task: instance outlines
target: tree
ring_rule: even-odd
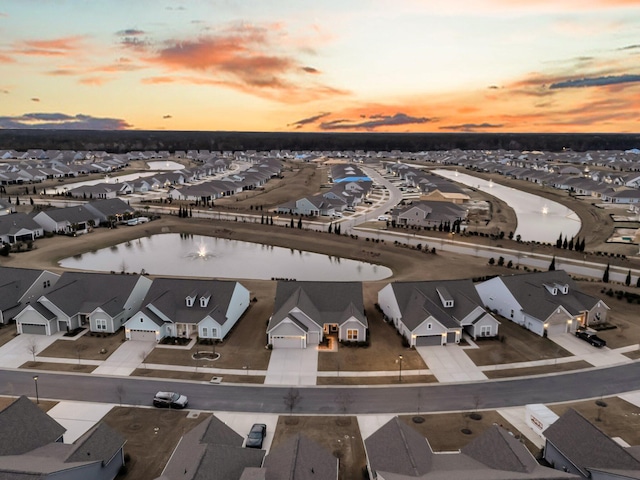
[[[566,235],[562,244],[562,247],[563,249],[567,249],[568,245],[568,241]]]
[[[32,355],[34,364],[36,361],[36,355],[37,355],[39,351],[39,347],[37,342],[35,338],[31,338],[27,346],[27,348],[28,352]]]
[[[298,229],[302,229],[302,219],[301,216],[298,220],[298,224],[297,225]]]
[[[610,266],[608,263],[604,272],[602,280],[604,283],[608,283],[609,281],[609,274]]]
[[[555,256],[553,256],[551,263],[549,266],[548,271],[555,271]]]
[[[574,239],[573,236],[569,242],[568,247],[569,250],[573,250],[574,248]]]
[[[328,233],[332,233],[332,223],[330,223],[328,227]]]
[[[34,205],[34,201],[32,197],[30,197],[30,205],[32,206]]]
[[[562,246],[562,241],[563,237],[561,232],[560,235],[558,239],[556,241],[556,246],[557,248],[561,248]]]
[[[76,353],[78,360],[78,365],[82,364],[81,363],[81,359],[83,352],[87,349],[87,345],[79,343],[76,343],[75,348]]]
[[[627,276],[625,280],[625,284],[626,286],[630,286],[631,282],[631,272],[629,269]]]
[[[299,403],[301,399],[300,393],[299,393],[298,389],[294,388],[290,388],[287,393],[283,398],[284,403],[291,416],[295,408]]]
[[[116,387],[116,394],[118,398],[119,406],[122,406],[124,400],[125,392],[125,388],[123,384],[119,383]]]
[[[294,228],[294,222],[293,218],[291,218],[290,223],[290,228]]]

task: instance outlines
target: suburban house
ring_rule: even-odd
[[[135,209],[131,207],[128,203],[120,199],[106,199],[102,200],[95,200],[84,205],[85,208],[97,215],[101,223],[107,222],[111,219],[119,221],[135,212]]]
[[[436,480],[452,479],[467,480],[514,480],[519,479],[546,480],[575,479],[577,476],[541,466],[523,444],[504,428],[494,425],[470,442],[458,452],[434,452],[426,438],[398,417],[394,417],[364,441],[370,478],[374,480],[407,480],[411,479]]]
[[[74,233],[75,234],[87,233],[91,227],[99,225],[101,216],[82,205],[69,207],[61,208],[56,208],[39,212],[32,219],[46,231],[50,232],[68,234]]]
[[[55,286],[41,295],[38,299],[25,306],[15,317],[18,333],[29,333],[51,335],[59,331],[72,331],[77,328],[87,326],[92,332],[114,333],[139,309],[143,299],[151,284],[151,280],[143,276],[133,275],[74,272],[64,272]]]
[[[471,279],[459,280],[415,282],[397,282],[389,283],[378,292],[378,304],[388,321],[393,323],[397,330],[407,341],[411,347],[453,344],[460,343],[463,331],[473,338],[498,336],[499,323],[484,307]]]
[[[640,476],[640,446],[624,446],[615,441],[574,409],[569,409],[543,432],[546,439],[544,450],[544,459],[556,469],[574,474],[581,478],[597,480],[637,480]]]
[[[273,448],[265,458],[263,464],[264,477],[256,477],[268,480],[338,480],[339,466],[339,460],[322,446],[304,435],[296,434]]]
[[[467,218],[467,209],[459,205],[450,202],[440,201],[416,201],[411,204],[395,208],[391,211],[391,218],[395,225],[402,226],[436,227],[442,224],[459,222]]]
[[[487,308],[541,336],[570,332],[575,332],[578,327],[606,322],[609,307],[602,300],[581,292],[574,281],[564,270],[555,270],[551,271],[498,276],[475,285],[481,300]]]
[[[124,463],[124,448],[125,440],[121,435],[104,423],[99,423],[71,444],[63,443],[65,428],[53,419],[23,395],[0,412],[0,431],[4,432],[0,439],[0,478],[50,480],[73,479],[114,480]]]
[[[125,336],[129,340],[159,341],[165,337],[187,337],[195,336],[208,339],[223,339],[250,305],[250,291],[238,282],[215,280],[157,278],[153,282],[139,309],[125,324]]]
[[[246,468],[260,468],[266,452],[260,449],[243,448],[244,438],[233,430],[218,418],[212,415],[200,423],[181,438],[158,480],[198,480],[202,479],[213,480],[239,480]]]
[[[10,215],[0,215],[0,243],[14,244],[18,242],[23,242],[32,241],[44,235],[44,231],[42,227],[32,219],[32,217],[24,213],[15,213]]]
[[[27,304],[34,302],[48,291],[52,289],[60,277],[60,275],[44,270],[38,270],[19,268],[0,267],[0,323],[5,324],[12,320]]]
[[[339,341],[352,342],[361,342],[367,340],[368,323],[364,312],[362,286],[361,282],[312,282],[278,281],[273,314],[269,320],[267,331],[269,344],[276,348],[304,348],[320,344],[327,335],[336,334]]]

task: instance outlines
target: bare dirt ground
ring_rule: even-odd
[[[517,368],[501,370],[484,370],[483,372],[488,378],[492,379],[516,377],[548,374],[565,372],[582,369],[590,368],[593,366],[585,361],[580,360],[574,362],[564,363],[560,363],[552,365],[533,367]]]
[[[160,476],[161,472],[178,442],[183,435],[205,419],[205,415],[201,414],[198,418],[192,419],[187,418],[187,412],[172,410],[162,410],[126,407],[115,407],[102,419],[105,423],[123,435],[127,440],[125,447],[125,452],[130,458],[126,465],[126,475],[120,475],[116,478],[121,479],[152,480]]]
[[[0,326],[0,346],[1,346],[12,340],[17,335],[15,326],[11,325],[5,325]]]
[[[57,340],[46,349],[37,353],[38,356],[90,360],[105,360],[125,341],[124,330],[122,329],[113,334],[97,334],[89,332],[73,340]]]
[[[366,463],[364,447],[356,418],[351,416],[289,416],[283,415],[279,417],[274,438],[271,446],[272,450],[296,434],[300,433],[312,439],[326,449],[328,453],[339,459],[339,479],[344,480],[363,478],[362,473]]]

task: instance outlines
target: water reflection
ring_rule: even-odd
[[[121,244],[99,250],[93,256],[79,255],[65,259],[60,262],[61,267],[99,271],[126,271],[132,273],[144,271],[156,275],[259,279],[285,278],[300,280],[339,281],[359,281],[380,280],[393,275],[388,267],[294,249],[211,237],[176,234],[159,234],[124,243],[127,248],[119,248]]]

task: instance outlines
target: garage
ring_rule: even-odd
[[[554,324],[548,325],[547,329],[547,336],[554,335],[562,334],[567,332],[567,323],[564,322],[559,324]]]
[[[305,348],[304,337],[298,336],[272,336],[271,339],[273,348],[291,348],[298,349]]]
[[[437,346],[442,345],[442,335],[431,335],[429,336],[426,335],[422,336],[415,336],[415,347],[422,346]]]
[[[156,341],[156,332],[151,330],[130,330],[130,339],[140,341]]]
[[[46,335],[47,333],[46,329],[46,325],[32,324],[21,324],[22,333],[27,334],[33,334]]]

